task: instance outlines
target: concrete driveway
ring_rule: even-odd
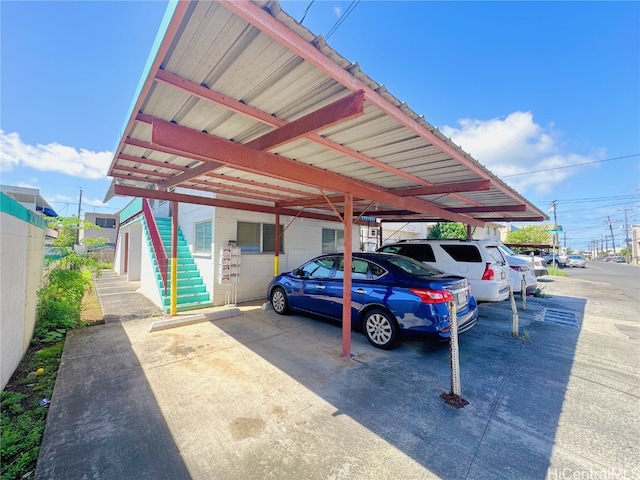
[[[482,304],[479,324],[461,337],[460,354],[462,395],[470,404],[459,410],[443,402],[439,395],[450,388],[449,347],[411,341],[390,352],[372,348],[360,332],[353,332],[353,359],[341,358],[341,327],[301,316],[281,316],[255,305],[240,306],[243,315],[149,333],[148,326],[158,318],[136,319],[72,331],[68,336],[50,410],[36,475],[40,479],[189,479],[406,479],[640,478],[640,326],[638,302],[618,294],[611,285],[570,278],[541,278],[547,298],[529,298],[527,312],[520,311],[520,338],[512,338],[510,303]]]

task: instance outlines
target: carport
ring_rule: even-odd
[[[482,226],[489,221],[541,221],[548,217],[517,193],[376,82],[317,37],[286,14],[276,2],[241,0],[212,2],[182,1],[170,4],[108,173],[114,180],[107,196],[119,195],[172,201],[175,234],[179,202],[270,213],[276,216],[289,215],[296,218],[331,219],[344,223],[344,245],[352,245],[352,225],[365,216],[383,220],[460,222],[468,226]],[[350,357],[351,341],[351,248],[345,248],[342,354]],[[194,195],[174,192],[176,186],[194,191]],[[278,247],[273,268],[278,270]],[[196,194],[207,191],[207,198]]]

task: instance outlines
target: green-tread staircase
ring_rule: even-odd
[[[178,232],[177,273],[177,308],[179,312],[209,307],[213,305],[209,292],[206,291],[206,287],[179,227]],[[157,217],[155,219],[161,238],[169,259],[169,264],[167,274],[167,283],[166,294],[162,278],[153,249],[145,221],[145,234],[154,263],[156,279],[160,293],[164,312],[169,314],[171,302],[170,290],[171,282],[171,218]]]

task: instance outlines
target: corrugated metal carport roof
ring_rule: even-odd
[[[336,219],[335,212],[342,212],[345,193],[354,195],[354,215],[363,214],[387,220],[450,220],[478,226],[487,221],[539,221],[548,217],[449,140],[426,121],[340,55],[281,10],[277,2],[228,1],[178,2],[109,168],[109,174],[115,181],[107,196],[115,194],[193,202],[193,197],[165,192],[177,186],[216,194],[216,200],[207,199],[208,204],[265,211],[277,213]]]

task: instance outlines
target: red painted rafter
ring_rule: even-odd
[[[163,60],[169,51],[173,40],[177,34],[190,6],[190,2],[180,1],[176,6],[161,43],[145,80],[140,91],[132,112],[139,112],[142,108],[143,104],[146,100],[154,81],[155,73],[160,67]],[[132,131],[136,121],[132,114],[124,130],[125,134],[121,139],[115,152],[121,152],[125,142],[125,135]],[[108,172],[109,176],[118,159],[114,156]]]
[[[443,194],[447,193],[483,191],[490,190],[491,186],[490,180],[484,179],[483,180],[479,180],[441,184],[437,184],[429,186],[410,188],[396,189],[392,191],[399,196],[417,196]]]
[[[438,215],[451,220],[479,226],[484,224],[470,217],[449,212],[433,204],[411,197],[399,197],[382,188],[293,160],[265,152],[257,151],[236,143],[162,120],[154,118],[152,132],[152,143],[172,150],[183,156],[191,158],[196,156],[210,162],[219,162],[259,174],[290,181],[301,184],[343,193],[351,193],[359,198],[366,198],[370,200],[430,215]]]
[[[287,122],[236,100],[223,95],[210,89],[163,70],[157,70],[156,79],[164,84],[172,86],[201,99],[211,102],[269,125],[280,127],[287,125]],[[431,186],[431,183],[410,173],[392,166],[316,134],[309,134],[304,137],[318,144],[373,166],[411,181],[419,185]]]
[[[153,190],[123,185],[115,185],[115,194],[123,196],[151,198],[168,201],[174,201],[186,203],[249,211],[294,216],[334,222],[338,221],[337,217],[330,215],[319,214],[297,210],[284,209],[263,205],[197,196],[164,191],[160,190]],[[366,221],[360,221],[358,224],[367,225]]]
[[[320,49],[308,42],[250,0],[217,0],[225,7],[258,29],[281,45],[302,58],[347,88],[353,91],[360,90],[365,91],[365,99],[377,108],[401,124],[407,127],[474,173],[485,179],[490,179],[490,174],[472,159],[438,134],[426,128],[403,112],[399,108],[349,72],[328,58]],[[506,195],[519,202],[521,201],[517,194],[506,187],[499,189]]]
[[[469,207],[447,208],[447,210],[452,212],[459,213],[476,213],[499,212],[523,212],[527,210],[526,205],[522,204],[517,205],[503,205],[487,206]]]
[[[175,164],[157,161],[149,159],[143,157],[139,157],[122,153],[118,154],[118,158],[126,161],[143,164],[156,167],[169,169],[174,170],[183,171],[188,169],[188,167]]]
[[[304,191],[261,182],[254,181],[217,173],[209,172],[203,176],[234,182],[241,183],[254,186],[258,188],[262,188],[290,193],[294,195],[308,195]],[[117,156],[127,161],[146,164],[159,167],[183,171],[188,170],[186,166],[155,161],[146,158],[123,154]],[[156,146],[154,146],[150,143],[134,139],[127,139],[125,142],[126,144],[150,150],[156,150],[163,153],[169,153],[177,155],[175,151]],[[205,161],[199,158],[198,161]]]
[[[401,197],[410,196],[431,195],[458,192],[463,192],[482,191],[489,190],[491,185],[489,180],[476,180],[478,181],[459,182],[411,188],[395,189],[389,191]],[[305,198],[298,201],[294,200],[284,203],[278,203],[278,206],[285,207],[318,205],[325,202],[325,197],[314,197],[312,198]],[[340,196],[329,197],[333,201],[340,201]]]
[[[353,118],[363,113],[363,92],[356,92],[300,118],[248,142],[245,146],[256,150],[263,151],[294,140],[306,134],[310,134],[345,120]],[[162,190],[179,184],[191,178],[195,178],[216,168],[211,162],[206,162],[157,185]]]
[[[124,171],[139,174],[147,175],[156,177],[161,178],[169,178],[173,176],[170,174],[162,173],[144,169],[129,167],[119,164],[113,167],[116,170]]]

